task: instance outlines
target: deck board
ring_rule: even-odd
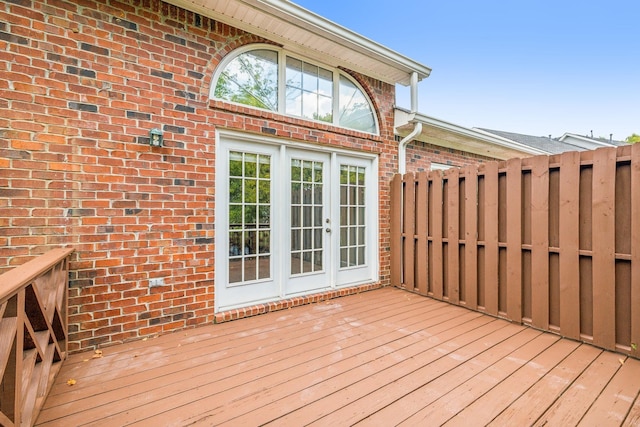
[[[217,325],[212,325],[103,349],[102,358],[89,353],[73,355],[66,360],[36,423],[41,426],[124,425],[325,425],[460,425],[474,419],[474,425],[575,425],[581,421],[586,425],[635,425],[640,417],[640,361],[630,358],[394,288],[382,289]],[[67,379],[77,380],[74,386],[67,385]]]

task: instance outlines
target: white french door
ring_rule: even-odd
[[[333,283],[329,275],[331,271],[329,264],[331,249],[331,203],[330,154],[290,149],[287,152],[287,175],[285,179],[287,190],[285,196],[284,205],[289,207],[285,220],[286,232],[289,237],[285,245],[285,276],[284,288],[286,295],[294,295],[328,287]]]
[[[377,234],[377,165],[375,157],[307,149],[292,143],[227,134],[219,136],[216,152],[216,265],[215,306],[218,311],[377,280],[378,269]]]

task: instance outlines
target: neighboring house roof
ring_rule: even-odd
[[[592,138],[569,133],[565,133],[562,137],[558,138],[542,137],[495,130],[478,128],[479,131],[498,136],[535,148],[542,150],[548,154],[557,154],[569,151],[579,151],[590,150],[605,147],[614,147],[626,145],[626,142],[611,140],[600,138]]]
[[[287,50],[336,67],[343,67],[391,84],[409,85],[413,72],[417,73],[418,81],[428,77],[431,72],[430,68],[358,34],[325,18],[286,0],[165,0],[168,2],[281,44]]]
[[[566,133],[557,139],[564,142],[569,142],[575,145],[579,145],[584,147],[588,149],[593,149],[601,147],[622,146],[627,145],[627,143],[623,141],[619,141],[611,139],[601,138],[595,138],[587,136],[584,136],[572,133]]]
[[[567,142],[562,142],[548,137],[534,136],[490,129],[478,128],[478,130],[487,133],[500,136],[507,139],[518,142],[525,145],[536,148],[550,154],[556,154],[568,151],[581,151],[586,149],[583,147],[571,144]]]
[[[545,151],[498,135],[494,135],[475,129],[471,129],[419,113],[413,113],[397,107],[394,111],[396,135],[404,137],[412,132],[418,122],[422,123],[422,131],[414,139],[420,141],[434,145],[458,150],[504,160],[516,157],[527,157],[539,154],[549,154]]]

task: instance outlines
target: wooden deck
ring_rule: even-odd
[[[101,358],[88,353],[73,355],[66,361],[37,421],[39,426],[124,425],[156,426],[273,425],[297,426],[306,424],[337,426],[358,424],[368,426],[411,425],[507,425],[511,426],[640,425],[640,361],[546,333],[393,288],[383,289],[231,322],[191,330],[104,349]],[[77,382],[68,386],[69,378]]]

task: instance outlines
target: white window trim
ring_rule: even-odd
[[[209,93],[209,99],[219,100],[248,108],[254,108],[259,110],[268,111],[286,116],[341,128],[372,135],[380,135],[380,127],[375,106],[368,94],[358,81],[341,69],[329,66],[296,54],[291,54],[283,49],[274,46],[270,44],[258,43],[243,46],[236,49],[230,53],[219,63],[214,72],[212,82]],[[240,55],[250,51],[260,49],[270,50],[278,53],[278,111],[263,109],[253,106],[215,97],[215,91],[220,75],[230,62]],[[328,122],[297,116],[286,114],[286,58],[287,56],[331,71],[333,76],[333,122]],[[340,76],[344,76],[347,79],[359,89],[367,101],[372,111],[375,127],[375,132],[369,132],[357,129],[350,128],[339,125],[336,121],[338,117],[339,107],[339,94]]]
[[[446,164],[435,162],[431,162],[430,170],[433,171],[437,170],[444,171],[453,168],[454,166]]]

